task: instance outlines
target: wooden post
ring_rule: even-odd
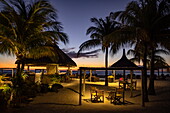
[[[12,77],[14,77],[14,68],[12,68]]]
[[[125,82],[125,70],[123,70],[123,78]]]
[[[115,83],[116,77],[115,79],[116,75],[116,71],[114,69],[112,73],[113,73],[113,78],[114,76],[113,80]]]
[[[162,76],[164,74],[163,71],[163,67],[162,70]]]
[[[160,79],[159,71],[159,67],[158,70],[158,79]]]
[[[56,74],[59,74],[59,64],[57,64],[56,67]]]
[[[125,70],[123,70],[123,80],[125,83]],[[126,84],[123,84],[124,90],[126,90]]]
[[[31,70],[30,69],[28,65],[27,67],[27,71]]]
[[[84,70],[84,72],[83,76],[84,74],[83,79],[83,96],[85,96],[85,82],[86,74],[86,70]]]
[[[133,70],[130,70],[131,82],[131,88],[130,86],[131,93],[131,97],[133,97]]]
[[[141,91],[142,103],[141,101],[142,107],[145,107],[144,96],[144,71],[143,73],[144,70],[142,68],[142,76],[141,80],[142,78],[141,87]]]
[[[82,69],[80,67],[80,75],[79,79],[80,77],[79,90],[79,105],[82,105]]]
[[[90,81],[91,83],[92,71],[92,70],[90,70]]]

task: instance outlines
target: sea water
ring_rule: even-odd
[[[97,71],[92,71],[92,74],[96,75],[100,77],[100,76],[104,76],[105,74],[105,70],[95,70]],[[0,70],[0,75],[5,74],[12,74],[12,70],[2,70],[4,71]],[[170,75],[170,72],[165,71],[164,70],[162,74],[162,71],[160,71],[159,70],[159,75],[164,74],[165,75]],[[119,74],[119,75],[123,75],[123,70],[117,70],[115,71],[116,75]],[[138,75],[143,75],[140,73],[142,72],[138,70],[134,70],[133,73],[133,74]],[[76,70],[73,70],[72,73],[73,74],[78,74],[79,76],[80,72],[81,71]],[[38,73],[42,72],[42,70],[29,70],[32,72]],[[131,73],[129,72],[131,71],[127,70],[125,71],[125,75],[127,75]],[[108,70],[108,75],[112,75],[113,72],[110,70]],[[60,73],[66,73],[67,70],[60,70]],[[90,74],[90,71],[86,71],[86,74]],[[150,71],[147,71],[147,75],[150,75]],[[156,71],[155,70],[155,75],[158,75],[158,72]],[[16,71],[17,70],[14,70],[14,74]],[[45,70],[44,72],[46,72]]]

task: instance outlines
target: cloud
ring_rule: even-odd
[[[73,51],[75,48],[73,47],[71,48],[66,49],[64,48],[62,49],[69,57],[74,58],[82,58],[80,57],[89,58],[97,58],[99,54],[99,51],[101,51],[101,49],[99,49],[92,51],[88,52],[80,53],[78,57],[77,56],[77,52]]]
[[[63,48],[62,51],[64,51],[66,53],[70,53],[68,52],[75,49],[75,47],[71,47],[73,48],[67,48],[69,49]]]

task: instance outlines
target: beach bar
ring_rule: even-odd
[[[133,70],[141,70],[142,72],[142,68],[140,67],[139,67],[129,60],[127,58],[125,54],[125,49],[123,49],[123,53],[122,58],[113,64],[108,68],[107,69],[107,70],[123,70],[124,71],[123,76],[123,80],[125,80],[125,70],[130,70],[131,88],[130,87],[131,91],[131,98],[133,96],[133,92],[132,91],[133,91],[132,87],[133,79]],[[86,70],[92,70],[90,71],[95,70],[106,70],[106,69],[107,68],[102,67],[104,68],[100,67],[102,68],[95,67],[97,68],[93,67],[81,67],[79,68],[80,72],[80,88],[79,86],[80,90],[79,88],[80,93],[79,98],[79,105],[80,105],[83,103],[81,102],[82,98],[82,76],[85,76],[85,73],[84,75],[83,72],[84,70],[84,74]],[[83,86],[84,84],[83,90],[85,90],[85,77],[83,77],[84,79]],[[123,98],[123,102],[124,104],[124,100]],[[125,84],[124,87],[125,89]],[[142,103],[143,105],[143,102]]]

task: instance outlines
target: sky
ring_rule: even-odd
[[[58,17],[58,21],[61,22],[64,29],[63,32],[67,33],[67,34],[69,38],[69,44],[65,45],[61,43],[59,45],[60,49],[61,49],[66,53],[75,61],[79,68],[80,66],[91,67],[104,67],[104,54],[100,51],[98,50],[101,48],[96,48],[85,52],[83,56],[78,58],[75,56],[79,49],[79,46],[84,42],[91,38],[86,35],[86,31],[90,26],[94,26],[92,22],[90,22],[90,18],[96,17],[97,18],[103,18],[103,19],[111,13],[109,12],[116,12],[114,11],[124,10],[126,6],[131,0],[49,0],[54,7],[57,11]],[[16,65],[14,64],[16,59],[15,57],[11,57],[2,55],[0,55],[0,68],[9,67],[15,67]],[[111,54],[109,57],[109,65],[111,65],[115,62],[121,58],[123,49],[121,49],[117,54],[113,56]],[[164,56],[164,57],[168,63],[170,65],[170,61],[169,56]],[[128,50],[126,47],[126,51]]]

